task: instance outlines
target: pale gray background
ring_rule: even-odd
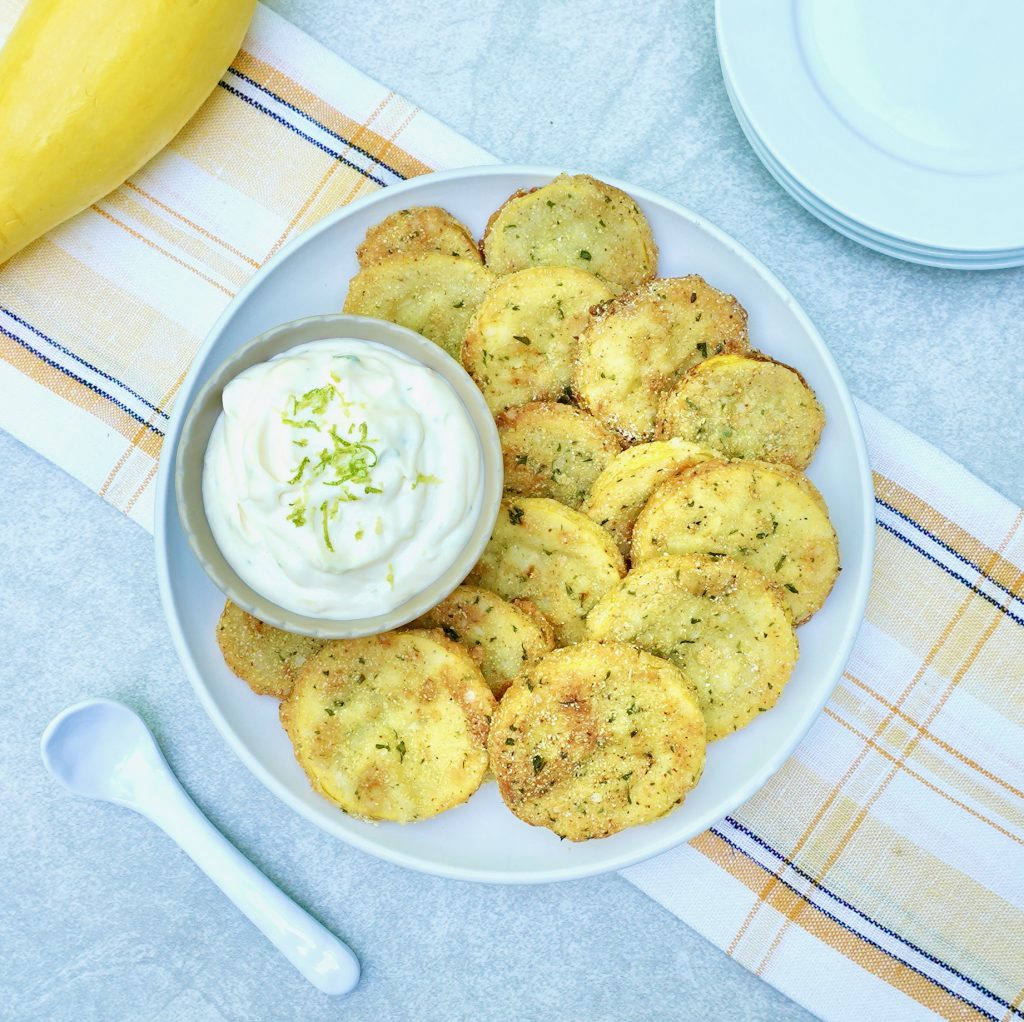
[[[5,497],[0,506],[0,618],[6,640],[0,660],[0,749],[3,820],[0,832],[0,1018],[47,1020],[163,1020],[408,1019],[425,1020],[810,1019],[618,877],[539,888],[491,888],[437,880],[383,865],[328,838],[268,795],[232,755],[199,708],[175,659],[158,604],[150,538],[79,485],[1,433],[0,460]],[[749,151],[733,118],[719,77],[710,2],[598,3],[510,3],[492,0],[368,4],[352,0],[271,0],[271,5],[359,67],[415,101],[503,159],[584,167],[646,185],[697,210],[744,243],[783,279],[822,330],[853,390],[955,456],[1009,497],[1022,502],[1020,356],[1024,272],[966,274],[920,268],[871,253],[828,231],[783,194]],[[186,786],[218,825],[275,880],[352,944],[364,962],[364,980],[353,998],[333,1001],[313,992],[153,826],[120,810],[73,799],[55,788],[39,766],[36,742],[47,720],[67,703],[91,695],[121,697],[147,716]]]

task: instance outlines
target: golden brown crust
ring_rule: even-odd
[[[718,353],[747,351],[747,313],[733,296],[719,291],[695,274],[686,277],[656,279],[606,304],[596,311],[579,341],[573,389],[581,405],[630,442],[648,441],[654,437],[659,397],[695,364]]]
[[[535,402],[506,411],[496,420],[503,453],[505,491],[509,494],[553,498],[570,507],[578,508],[587,496],[594,481],[603,469],[622,449],[617,436],[589,414],[569,405],[547,402]]]
[[[753,461],[708,461],[685,471],[657,488],[635,523],[630,556],[634,565],[668,554],[700,553],[730,556],[758,570],[785,590],[784,596],[797,625],[809,619],[824,603],[839,573],[839,546],[823,497],[807,476],[787,465]]]
[[[525,614],[530,617],[541,632],[550,649],[555,649],[556,643],[554,628],[549,620],[532,601],[524,598],[518,598],[507,601],[512,605],[516,607]]]
[[[585,642],[557,651],[531,664],[506,694],[495,715],[489,739],[490,761],[504,802],[517,817],[575,841],[601,837],[660,818],[681,803],[700,777],[705,753],[705,723],[690,688],[678,670],[667,661],[621,643]]]
[[[480,244],[481,253],[483,253],[485,240],[500,216],[502,215],[506,208],[516,200],[523,197],[537,192],[541,186],[536,186],[526,189],[521,189],[517,190],[507,197],[495,211],[488,218]]]
[[[743,355],[731,354],[716,356],[691,368],[675,386],[660,397],[657,433],[660,438],[676,437],[714,446],[726,457],[785,463],[802,470],[812,459],[825,423],[824,413],[812,390],[797,370],[755,351]]]
[[[481,783],[487,768],[486,740],[495,701],[474,660],[462,646],[446,638],[441,631],[409,630],[359,639],[330,641],[301,668],[291,695],[281,703],[280,718],[312,787],[348,813],[366,819],[408,822],[433,816],[466,800]]]
[[[759,572],[732,559],[689,555],[655,558],[636,567],[590,611],[587,623],[588,635],[595,639],[629,642],[672,661],[694,684],[707,724],[709,741],[718,739],[742,727],[775,704],[791,674],[798,655],[797,640],[781,590]]]
[[[542,656],[554,648],[553,630],[550,625],[528,601],[508,602],[486,589],[469,585],[462,585],[443,601],[412,624],[415,628],[441,628],[447,638],[464,646],[477,663],[494,696],[498,699],[529,662]]]
[[[441,207],[412,207],[395,212],[367,230],[364,240],[356,250],[358,261],[364,267],[398,255],[418,255],[430,252],[436,252],[481,263],[482,258],[475,240],[466,226]]]
[[[572,266],[596,275],[616,291],[627,289],[654,275],[658,252],[648,221],[632,198],[621,190],[588,175],[560,175],[545,186],[510,196],[489,220],[481,243],[487,265],[501,276],[532,266]]]
[[[298,671],[308,658],[317,652],[323,644],[323,640],[287,632],[267,624],[244,611],[228,600],[217,624],[217,641],[227,666],[257,694],[285,698],[291,691]]]
[[[536,400],[568,400],[577,338],[588,322],[591,308],[611,297],[611,289],[590,273],[569,267],[532,267],[505,276],[489,291],[471,319],[461,349],[462,363],[482,391],[493,414]]]
[[[512,497],[503,499],[490,541],[470,576],[470,581],[496,592],[507,600],[527,599],[534,603],[551,623],[559,644],[573,643],[583,637],[586,612],[625,574],[624,562],[609,535],[582,514],[549,498]]]
[[[493,274],[476,261],[435,252],[417,255],[400,254],[362,268],[351,280],[344,305],[345,313],[368,316],[393,322],[419,333],[436,343],[458,360],[467,325],[475,310],[494,281]]]
[[[610,461],[594,481],[581,511],[611,534],[624,557],[629,557],[631,536],[636,518],[657,486],[682,471],[704,461],[721,458],[717,451],[675,438],[632,446],[623,451]]]

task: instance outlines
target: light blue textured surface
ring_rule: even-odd
[[[0,505],[0,611],[8,641],[0,663],[0,853],[4,887],[0,903],[0,1019],[94,1020],[475,1019],[807,1019],[807,1015],[615,876],[542,889],[488,888],[436,880],[383,865],[329,838],[279,804],[235,759],[199,708],[176,661],[159,609],[150,538],[83,488],[6,436],[0,435],[5,500]],[[1018,396],[1024,273],[970,275],[912,267],[866,251],[823,227],[781,192],[750,152],[733,120],[718,72],[709,2],[606,3],[397,2],[375,7],[350,0],[275,0],[270,4],[359,67],[414,100],[503,159],[584,167],[649,186],[701,212],[752,249],[794,291],[829,342],[853,390],[948,451],[1013,499],[1024,500],[1020,438],[1024,419]],[[217,825],[283,887],[351,943],[364,962],[364,980],[353,998],[334,1002],[311,990],[156,828],[122,810],[77,800],[55,788],[38,763],[37,736],[58,709],[90,694],[124,699],[145,714],[186,786]]]

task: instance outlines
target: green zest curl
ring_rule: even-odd
[[[287,520],[299,528],[307,524],[306,506],[309,486],[316,482],[340,489],[334,498],[322,501],[319,507],[324,545],[330,553],[335,551],[328,524],[337,514],[341,503],[360,499],[359,495],[348,488],[350,484],[363,487],[363,495],[384,492],[381,488],[372,485],[372,472],[379,460],[379,455],[368,435],[367,423],[349,424],[347,437],[340,436],[336,427],[314,417],[322,417],[332,402],[338,400],[346,410],[351,404],[332,383],[289,398],[287,410],[281,417],[282,423],[297,429],[314,429],[321,439],[329,439],[329,445],[322,448],[315,457],[304,456],[287,482],[289,486],[303,485],[303,495],[291,504]],[[304,437],[291,441],[297,446],[307,448],[310,439]],[[423,477],[416,482],[437,482],[433,477]],[[297,416],[306,411],[313,416],[302,420]],[[341,383],[334,373],[331,378]]]

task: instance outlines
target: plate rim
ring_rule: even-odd
[[[154,548],[161,605],[179,661],[198,700],[224,741],[252,774],[287,806],[321,830],[359,850],[387,862],[442,878],[491,884],[526,885],[574,880],[614,872],[651,858],[680,845],[727,815],[757,792],[779,770],[816,721],[839,681],[863,622],[872,576],[875,542],[872,478],[863,428],[851,394],[829,348],[802,307],[775,274],[741,244],[694,211],[655,191],[602,173],[601,180],[641,200],[670,209],[712,237],[764,281],[778,295],[816,345],[825,370],[835,385],[841,407],[851,425],[856,467],[863,495],[860,509],[865,537],[857,564],[857,583],[852,595],[854,611],[846,621],[832,660],[837,665],[834,682],[808,710],[803,725],[739,786],[725,813],[705,814],[694,823],[694,835],[667,834],[650,845],[577,866],[557,866],[514,874],[499,869],[425,863],[407,852],[382,847],[363,836],[329,828],[264,767],[234,731],[216,705],[196,666],[173,604],[165,522],[177,447],[187,410],[185,403],[176,403],[162,445],[155,488]],[[237,309],[269,274],[298,248],[363,208],[425,184],[485,176],[555,177],[559,174],[586,172],[547,165],[498,163],[451,169],[417,176],[376,191],[340,208],[288,242],[250,278],[223,310],[194,356],[178,396],[190,394],[203,363]]]
[[[726,89],[736,120],[750,147],[766,170],[787,195],[823,224],[846,238],[878,253],[897,260],[942,269],[973,272],[1010,269],[1024,265],[1024,249],[1008,250],[1004,252],[979,253],[933,248],[910,248],[908,243],[901,243],[897,238],[869,232],[871,229],[826,206],[824,200],[812,194],[798,181],[787,173],[747,121],[743,110],[726,81]]]
[[[744,63],[734,51],[747,45],[737,30],[741,19],[749,34],[749,15],[755,17],[796,51],[793,63],[803,67],[804,59],[796,39],[795,10],[798,0],[791,0],[771,12],[746,0],[715,0],[715,40],[723,78],[734,95],[733,106],[739,105],[762,142],[789,176],[840,214],[896,241],[956,252],[984,254],[1012,252],[1024,248],[1024,225],[1016,225],[1020,237],[1012,245],[979,244],[974,238],[958,245],[931,241],[924,237],[922,223],[935,224],[935,217],[916,214],[908,220],[905,209],[900,212],[904,222],[899,231],[887,231],[881,223],[877,204],[859,216],[853,207],[864,204],[864,195],[855,184],[825,178],[816,189],[808,182],[808,174],[822,171],[817,151],[843,149],[847,160],[852,152],[862,161],[882,169],[890,181],[898,179],[913,192],[920,192],[921,181],[945,180],[948,188],[972,187],[967,182],[977,179],[1007,179],[1010,183],[1004,187],[1009,197],[1024,176],[1024,170],[984,175],[929,171],[925,166],[913,165],[866,142],[834,112],[819,90],[808,69],[796,96],[801,114],[823,132],[823,141],[812,151],[791,145],[779,149],[785,137],[778,123],[778,104],[741,73]],[[964,206],[962,195],[946,205]],[[792,38],[785,34],[784,22],[792,28]],[[794,72],[788,81],[803,80]],[[953,230],[964,232],[963,221]]]

